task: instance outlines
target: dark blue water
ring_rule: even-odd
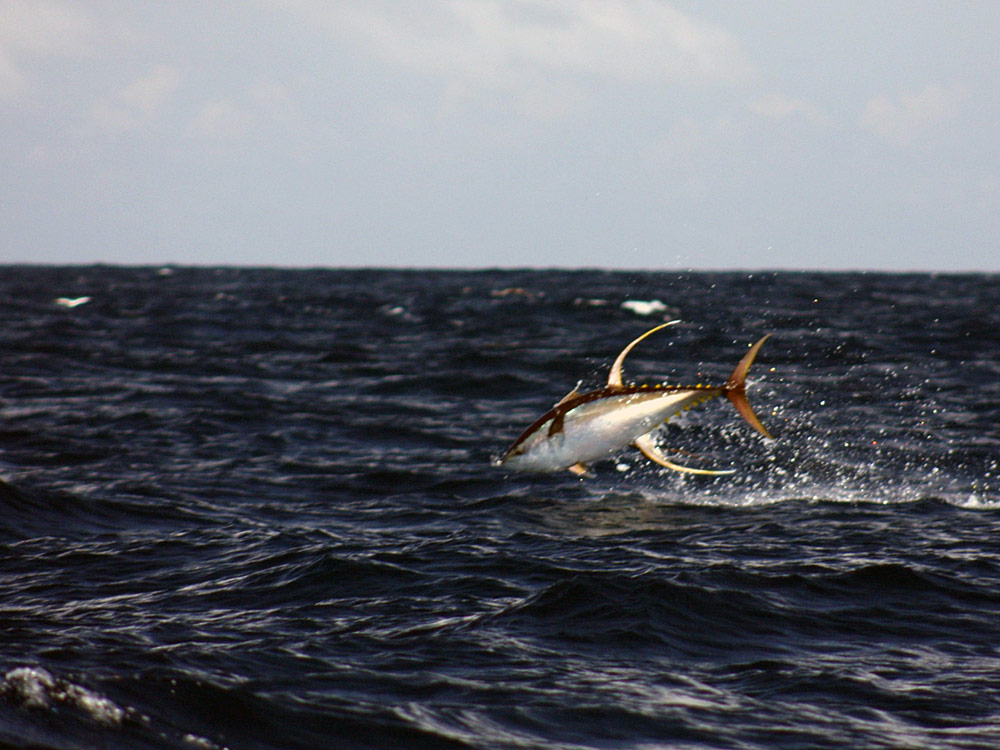
[[[425,272],[0,267],[0,746],[26,748],[996,748],[1000,734],[1000,277],[964,276],[757,273]],[[667,444],[705,455],[704,466],[739,469],[732,477],[695,477],[663,471],[630,451],[593,466],[593,477],[509,475],[489,464],[523,428],[580,380],[595,387],[622,346],[655,323],[676,316],[687,322],[643,341],[627,362],[627,376],[641,382],[720,383],[753,340],[773,331],[750,375],[749,398],[777,440],[757,436],[721,398],[698,408],[664,433]],[[54,300],[87,296],[91,300],[70,308]]]

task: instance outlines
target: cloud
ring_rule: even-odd
[[[254,127],[256,116],[241,103],[232,98],[224,98],[204,104],[194,120],[189,131],[190,135],[206,139],[224,141],[243,136]]]
[[[176,67],[165,65],[157,65],[151,71],[135,80],[109,99],[98,103],[92,110],[93,120],[100,130],[114,134],[133,130],[151,118],[180,86],[182,79],[181,71]]]
[[[817,107],[806,99],[791,99],[777,93],[773,93],[756,100],[750,104],[751,111],[768,118],[776,120],[783,120],[793,117],[801,117],[811,122],[818,122],[823,119]]]
[[[935,130],[941,125],[957,116],[970,92],[966,85],[958,85],[948,88],[937,85],[931,85],[916,94],[902,94],[894,99],[887,96],[881,96],[868,102],[859,119],[861,127],[873,133],[886,142],[899,147],[907,147]]]
[[[25,67],[31,58],[78,55],[86,51],[95,26],[90,17],[78,7],[54,0],[4,0],[0,5],[0,98],[15,98],[29,88],[30,76]]]
[[[13,99],[25,89],[25,76],[14,62],[10,55],[6,53],[2,47],[0,47],[0,99]]]
[[[655,0],[424,0],[418,4],[397,2],[331,3],[319,0],[275,0],[287,9],[299,13],[381,59],[412,72],[469,80],[488,87],[515,88],[534,75],[595,76],[629,82],[660,81],[689,84],[742,81],[752,74],[751,67],[735,38],[723,29],[700,20]]]
[[[164,101],[176,91],[181,82],[181,73],[178,68],[166,65],[157,65],[146,75],[136,80],[122,91],[120,95],[121,102],[135,111],[148,115],[155,111]]]
[[[269,128],[275,128],[286,133],[297,133],[297,141],[305,140],[300,130],[303,123],[303,117],[285,85],[271,79],[260,79],[253,82],[243,91],[230,96],[208,101],[201,106],[187,130],[188,136],[213,141],[226,141],[256,134],[260,135]]]

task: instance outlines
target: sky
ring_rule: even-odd
[[[175,0],[0,0],[0,263],[463,267],[588,267],[638,269],[821,269],[1000,271],[1000,2],[904,0],[713,0]]]

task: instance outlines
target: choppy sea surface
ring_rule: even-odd
[[[775,273],[441,272],[0,266],[0,746],[19,748],[997,748],[1000,744],[1000,276]],[[619,349],[648,328],[672,317],[685,321],[642,342],[626,362],[627,377],[638,382],[721,383],[752,341],[772,332],[749,376],[749,397],[775,440],[753,433],[723,398],[698,407],[663,431],[663,445],[699,453],[699,466],[737,469],[732,476],[694,476],[665,471],[629,450],[592,466],[592,476],[511,474],[490,464],[522,430],[578,382],[599,387]]]

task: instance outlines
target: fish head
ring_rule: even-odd
[[[537,472],[550,471],[554,468],[551,466],[553,443],[561,441],[561,436],[549,437],[543,429],[538,429],[516,443],[494,464],[509,470],[521,472]]]

